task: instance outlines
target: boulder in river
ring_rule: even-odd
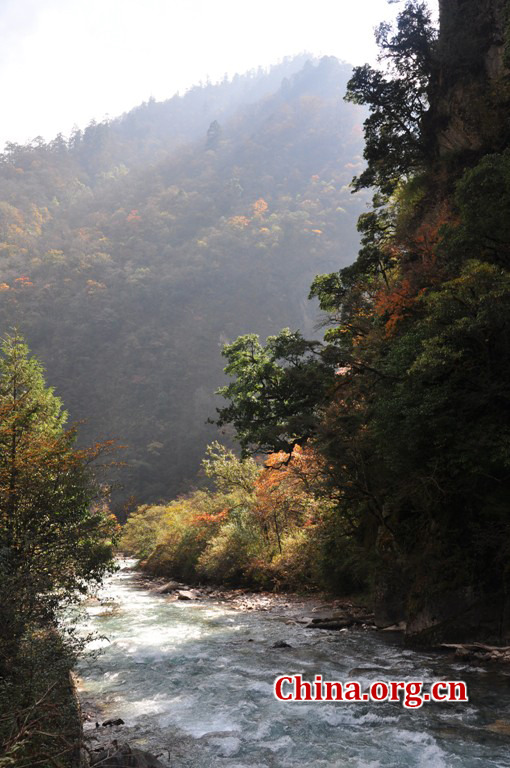
[[[494,733],[500,734],[506,736],[510,736],[510,722],[507,720],[498,719],[495,722],[485,726],[486,729]]]
[[[405,621],[402,621],[397,624],[381,627],[382,631],[391,632],[404,632],[406,631],[406,627],[407,625]]]
[[[284,640],[280,640],[280,641],[275,642],[271,648],[278,649],[292,648],[292,646]]]
[[[177,590],[177,596],[179,600],[191,600],[195,599],[200,596],[199,595],[198,593],[193,590],[186,590],[181,589]]]
[[[154,591],[160,594],[165,594],[173,592],[179,589],[181,586],[180,584],[174,581],[170,581],[158,587]]]
[[[117,745],[116,743],[108,747],[104,748],[96,752],[91,759],[91,768],[95,766],[103,768],[165,768],[163,764],[155,757],[149,753],[139,749],[130,747],[128,743]]]

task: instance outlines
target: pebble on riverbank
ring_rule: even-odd
[[[454,651],[455,658],[471,662],[489,662],[510,664],[510,646],[491,646],[480,643],[452,644],[443,643],[440,647]]]

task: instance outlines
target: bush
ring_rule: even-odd
[[[250,567],[251,563],[261,555],[261,545],[255,531],[251,526],[235,521],[229,521],[221,526],[218,533],[210,539],[206,547],[200,556],[197,564],[198,572],[209,580],[234,585],[254,585],[253,571]],[[251,576],[247,575],[251,572]]]
[[[187,500],[170,503],[165,509],[165,513],[161,518],[157,533],[156,545],[152,552],[145,562],[144,567],[149,573],[181,579],[185,581],[195,581],[197,577],[196,563],[207,542],[207,530],[195,520],[195,516],[192,508]]]
[[[127,554],[144,559],[148,557],[154,550],[156,546],[163,527],[163,519],[167,512],[167,507],[163,506],[152,506],[144,505],[131,514],[124,526],[122,531],[122,535],[119,545],[120,549]]]
[[[282,552],[275,555],[271,563],[270,572],[275,588],[289,590],[317,589],[321,582],[320,566],[318,562],[318,546],[312,528],[303,528],[286,535],[282,540]]]

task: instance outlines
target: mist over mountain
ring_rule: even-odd
[[[48,380],[63,398],[72,420],[86,420],[80,436],[85,443],[111,436],[127,446],[123,494],[152,502],[186,490],[194,483],[204,447],[218,432],[206,422],[219,403],[213,391],[224,382],[221,346],[244,332],[258,332],[263,338],[285,326],[302,329],[308,336],[315,335],[316,309],[306,298],[314,275],[335,270],[355,260],[358,244],[355,222],[365,203],[365,194],[352,196],[348,183],[361,166],[363,110],[342,100],[351,68],[330,57],[312,61],[303,56],[287,60],[267,72],[259,71],[216,85],[198,86],[165,102],[151,101],[112,121],[91,125],[67,138],[9,146],[0,161],[0,249],[2,256],[0,326],[3,333],[15,325],[46,368]]]

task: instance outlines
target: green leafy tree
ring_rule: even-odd
[[[225,346],[223,352],[228,361],[225,372],[235,380],[217,391],[231,403],[218,411],[219,415],[217,422],[220,426],[231,422],[234,426],[243,450],[260,450],[267,453],[282,450],[290,453],[295,445],[305,442],[315,432],[319,419],[320,406],[334,382],[334,366],[321,358],[321,346],[319,342],[305,340],[299,332],[284,329],[278,335],[268,337],[265,347],[261,345],[258,336],[251,334],[240,337],[231,344]]]
[[[248,494],[252,494],[255,481],[262,470],[253,458],[240,459],[229,449],[215,441],[206,448],[206,457],[202,462],[202,466],[207,477],[212,478],[218,491],[226,493],[238,490]]]
[[[376,38],[380,51],[379,62],[384,64],[384,70],[365,65],[355,68],[347,89],[346,100],[369,107],[371,113],[365,122],[365,145],[364,156],[368,164],[366,169],[354,181],[355,189],[377,187],[384,193],[391,193],[402,178],[423,167],[430,157],[431,145],[426,128],[429,105],[429,91],[434,69],[434,53],[436,35],[426,3],[413,1],[407,3],[405,9],[398,16],[396,30],[384,22],[377,29]]]
[[[465,495],[472,500],[477,496],[480,507],[488,485],[506,483],[510,459],[509,398],[507,383],[510,372],[508,353],[510,349],[510,275],[498,266],[471,259],[463,268],[459,275],[424,295],[421,301],[423,313],[389,348],[382,365],[384,371],[394,376],[393,388],[380,387],[374,406],[374,423],[379,445],[384,446],[383,460],[396,477],[412,479],[410,485],[419,490],[418,497],[426,487],[430,496]]]
[[[440,252],[446,262],[454,265],[457,269],[474,257],[494,263],[506,269],[510,268],[510,218],[508,214],[510,207],[510,149],[501,153],[486,155],[476,166],[467,170],[457,184],[454,201],[457,213],[457,221],[444,228]]]

